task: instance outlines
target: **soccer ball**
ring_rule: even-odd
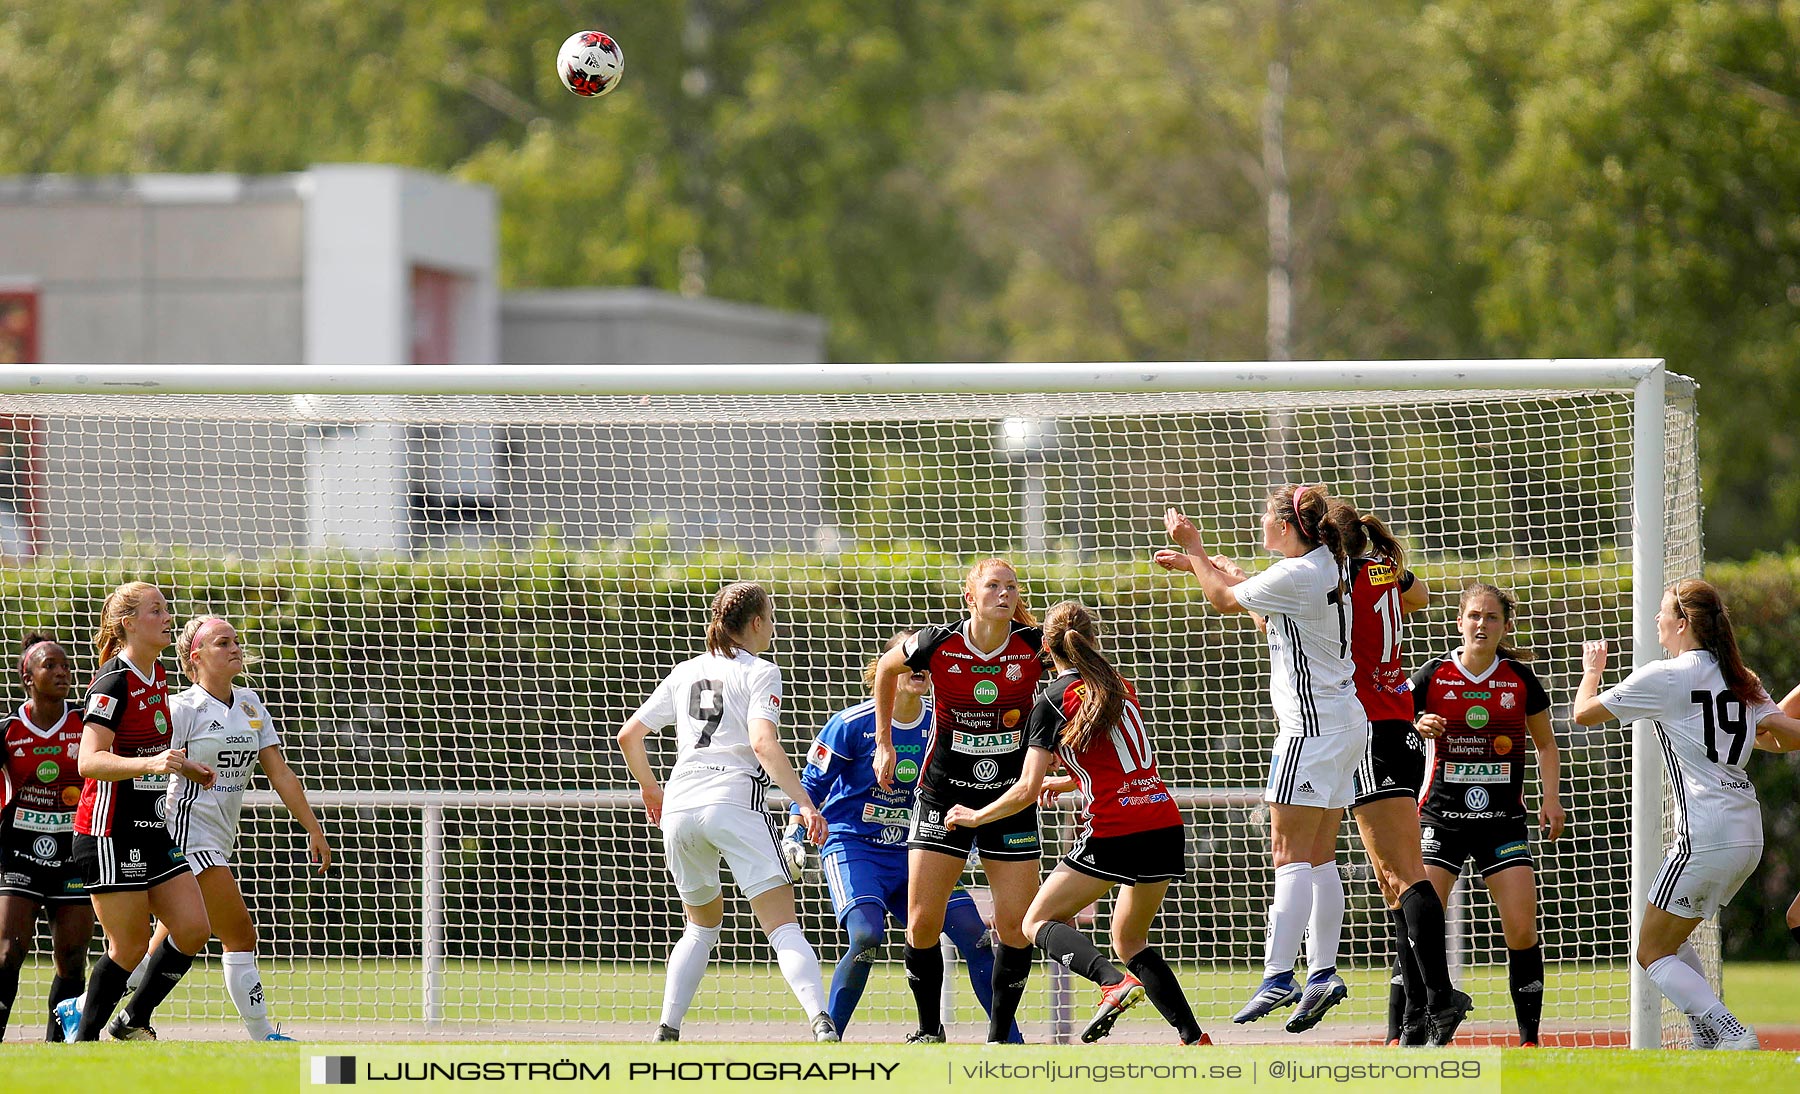
[[[620,47],[610,36],[600,31],[586,30],[571,35],[559,48],[557,62],[557,72],[565,87],[579,96],[588,97],[602,96],[612,91],[622,77],[623,57]]]

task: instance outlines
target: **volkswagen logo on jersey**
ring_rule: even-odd
[[[1483,812],[1489,807],[1490,797],[1488,790],[1480,785],[1469,788],[1465,793],[1465,803],[1470,812]]]
[[[983,760],[974,765],[973,772],[975,778],[982,782],[991,782],[998,778],[999,768],[997,762],[990,760]]]
[[[55,838],[48,836],[39,836],[33,843],[33,851],[37,858],[54,860],[57,850],[57,844]]]
[[[904,841],[907,835],[906,827],[886,826],[877,834],[877,843],[886,846],[896,845]]]
[[[158,795],[154,802],[154,811],[156,816],[159,821],[166,820],[167,802],[166,797]]]

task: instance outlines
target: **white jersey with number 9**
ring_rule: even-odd
[[[680,752],[664,788],[664,813],[679,812],[725,803],[738,804],[761,811],[769,781],[750,746],[749,721],[759,718],[779,724],[782,682],[778,667],[741,649],[728,658],[710,652],[677,665],[634,716],[653,730],[675,724]]]

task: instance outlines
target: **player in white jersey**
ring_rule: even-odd
[[[1179,549],[1158,551],[1154,560],[1166,569],[1192,572],[1215,610],[1250,613],[1266,631],[1271,657],[1271,695],[1279,726],[1265,797],[1271,808],[1275,893],[1270,910],[1263,981],[1233,1021],[1252,1022],[1285,1005],[1301,1004],[1289,1029],[1303,1030],[1348,993],[1335,968],[1344,912],[1344,891],[1334,860],[1340,813],[1355,799],[1355,774],[1368,744],[1369,721],[1356,692],[1351,641],[1351,605],[1342,528],[1331,517],[1334,504],[1323,486],[1288,486],[1272,491],[1260,517],[1264,547],[1279,556],[1267,570],[1252,578],[1227,560],[1209,555],[1194,524],[1172,508],[1165,515],[1165,528]],[[1292,972],[1301,942],[1310,930],[1309,975],[1303,992]]]
[[[1669,1000],[1689,1018],[1696,1048],[1757,1049],[1757,1037],[1726,1008],[1705,978],[1699,957],[1687,940],[1694,928],[1729,902],[1760,860],[1763,838],[1760,807],[1744,766],[1754,748],[1781,751],[1800,746],[1800,721],[1783,714],[1741,659],[1728,614],[1716,589],[1705,581],[1688,578],[1667,590],[1656,618],[1659,644],[1673,656],[1642,666],[1604,694],[1599,691],[1608,656],[1605,640],[1586,642],[1582,679],[1573,708],[1576,722],[1589,726],[1613,720],[1653,719],[1675,805],[1675,838],[1649,894],[1638,939],[1637,961]]]
[[[189,868],[198,879],[213,931],[223,946],[222,969],[227,992],[253,1041],[288,1041],[268,1019],[265,993],[257,963],[257,932],[235,875],[232,857],[237,843],[243,794],[259,763],[274,790],[308,834],[309,855],[322,874],[332,862],[332,850],[299,780],[285,760],[271,714],[255,691],[233,683],[246,666],[246,656],[233,625],[216,615],[190,619],[176,640],[178,662],[195,685],[168,701],[172,720],[171,745],[217,772],[211,787],[204,787],[176,773],[169,778],[165,814],[171,840],[184,851]]]
[[[619,745],[638,784],[650,821],[662,828],[666,857],[688,922],[669,959],[657,1041],[675,1041],[721,931],[724,897],[719,874],[722,859],[776,951],[779,968],[810,1019],[816,1041],[839,1040],[828,1012],[818,959],[797,922],[791,873],[780,850],[776,822],[765,806],[765,793],[771,780],[799,806],[799,816],[815,846],[824,843],[828,829],[782,748],[778,730],[781,700],[780,670],[758,656],[770,646],[774,631],[773,607],[761,586],[743,581],[724,588],[714,600],[706,636],[707,652],[678,665],[618,733]],[[675,724],[679,753],[666,786],[658,783],[645,744],[649,732]]]

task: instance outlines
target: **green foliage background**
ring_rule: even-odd
[[[508,287],[644,284],[823,314],[837,360],[1263,359],[1266,246],[1261,125],[1268,64],[1278,54],[1292,61],[1284,138],[1293,193],[1298,359],[1652,355],[1699,379],[1709,554],[1733,559],[1800,541],[1800,373],[1795,354],[1800,270],[1800,2],[1700,3],[1683,0],[673,0],[593,6],[558,0],[0,0],[0,174],[301,170],[314,163],[375,160],[441,171],[494,186],[502,199],[502,273]],[[597,103],[566,94],[549,63],[562,36],[592,22],[616,34],[628,57],[622,88]]]

